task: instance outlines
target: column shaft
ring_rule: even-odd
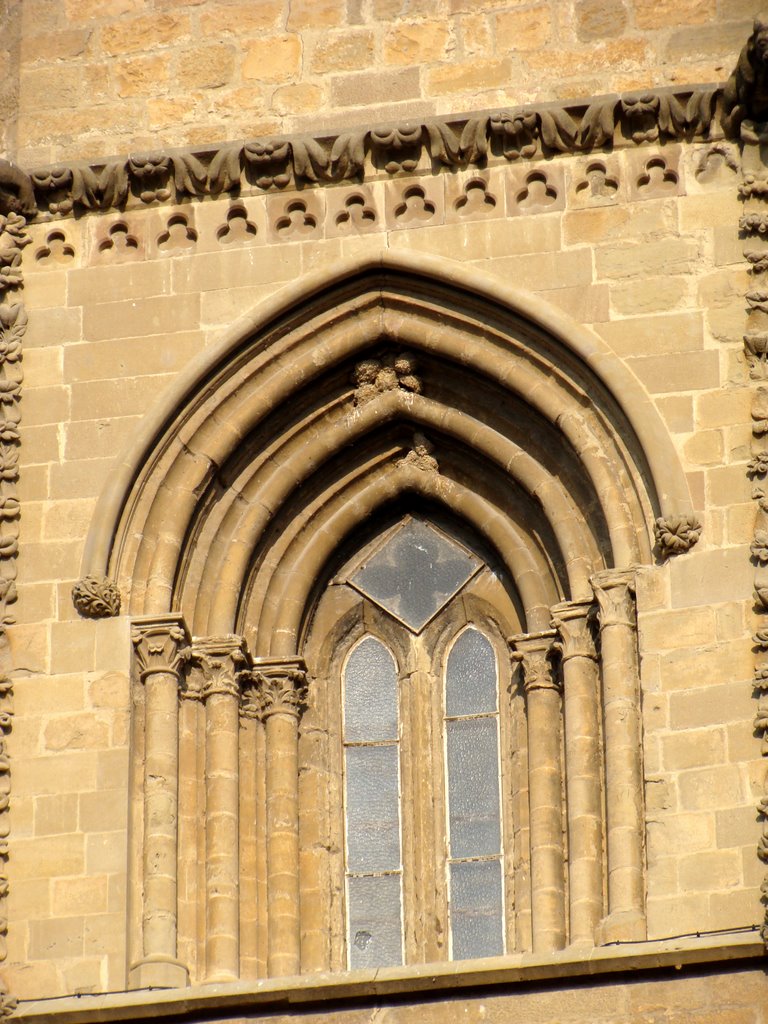
[[[233,635],[195,639],[194,655],[204,671],[203,698],[205,703],[206,869],[206,983],[236,981],[240,972],[239,869],[239,734],[240,697],[239,674],[246,661],[243,638]]]
[[[533,952],[550,952],[564,947],[565,941],[564,859],[562,809],[562,776],[560,722],[561,714],[559,689],[553,678],[549,657],[555,632],[548,632],[512,637],[516,652],[514,657],[522,663],[527,710],[528,737],[531,862],[531,908]]]
[[[633,580],[635,575],[629,571],[601,573],[592,580],[600,607],[605,759],[608,890],[608,915],[602,930],[602,941],[643,939],[646,933],[644,907],[644,815],[639,684]]]
[[[299,974],[301,969],[300,942],[299,817],[298,810],[298,752],[299,718],[306,689],[306,675],[298,659],[281,663],[260,664],[254,674],[260,686],[265,718],[266,750],[267,897],[268,915],[268,976],[277,977]]]
[[[177,616],[162,616],[134,621],[132,637],[145,693],[143,856],[142,959],[130,968],[131,987],[178,987],[188,984],[188,969],[177,960],[178,925],[177,920],[178,790],[179,757],[178,712],[180,669],[186,657],[187,633]]]
[[[594,944],[598,925],[603,915],[603,829],[599,695],[599,679],[596,652],[587,620],[593,606],[582,604],[563,604],[552,609],[554,626],[559,630],[563,678],[567,813],[569,848],[569,879],[570,943]]]

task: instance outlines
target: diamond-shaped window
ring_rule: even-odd
[[[348,579],[354,587],[415,632],[419,632],[482,566],[478,559],[430,525],[418,519],[407,519]]]

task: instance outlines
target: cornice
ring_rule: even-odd
[[[126,155],[85,162],[63,163],[21,172],[6,161],[0,161],[0,202],[29,216],[47,219],[91,211],[134,209],[230,195],[238,196],[372,180],[413,174],[451,172],[465,168],[552,158],[560,155],[587,154],[675,141],[722,139],[724,123],[730,127],[724,108],[722,85],[707,84],[679,86],[427,119],[423,121],[358,127],[340,134],[294,135]]]

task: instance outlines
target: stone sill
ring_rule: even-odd
[[[648,971],[765,958],[765,948],[756,931],[744,933],[615,945],[580,951],[572,949],[549,955],[522,954],[471,961],[354,971],[340,974],[319,974],[256,981],[198,985],[183,989],[150,989],[102,994],[90,994],[19,1002],[16,1018],[33,1024],[86,1024],[165,1017],[236,1016],[259,1009],[273,1012],[303,1005],[429,993],[447,996],[454,991],[479,987],[581,980],[619,973]]]

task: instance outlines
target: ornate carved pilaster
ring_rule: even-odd
[[[269,661],[260,659],[254,670],[253,676],[261,696],[266,734],[267,871],[268,939],[268,972],[271,977],[299,974],[300,968],[298,793],[298,726],[307,693],[307,676],[303,660],[296,658]]]
[[[531,858],[531,901],[533,944],[534,952],[548,952],[563,948],[566,939],[564,858],[561,785],[562,776],[560,722],[561,718],[561,684],[553,671],[552,658],[556,636],[554,629],[537,633],[516,635],[510,638],[513,662],[521,664],[527,709]]]
[[[133,620],[132,637],[140,679],[145,688],[145,725],[143,865],[142,958],[130,968],[130,983],[133,988],[185,986],[188,982],[188,970],[177,958],[178,751],[178,718],[180,675],[189,655],[189,636],[179,615],[164,615]]]
[[[593,945],[598,924],[603,914],[603,830],[599,696],[599,673],[592,627],[596,609],[592,602],[568,602],[552,607],[552,624],[558,633],[557,647],[560,653],[564,683],[564,717],[569,864],[570,942]]]
[[[601,941],[645,939],[644,874],[644,813],[638,657],[637,648],[634,570],[607,570],[594,576],[591,581],[599,606],[603,692],[603,719],[605,754],[608,892],[608,916],[602,924]]]
[[[239,725],[241,683],[248,661],[244,639],[236,634],[194,639],[193,657],[202,670],[202,699],[205,705],[206,871],[206,982],[235,981],[239,976]]]

